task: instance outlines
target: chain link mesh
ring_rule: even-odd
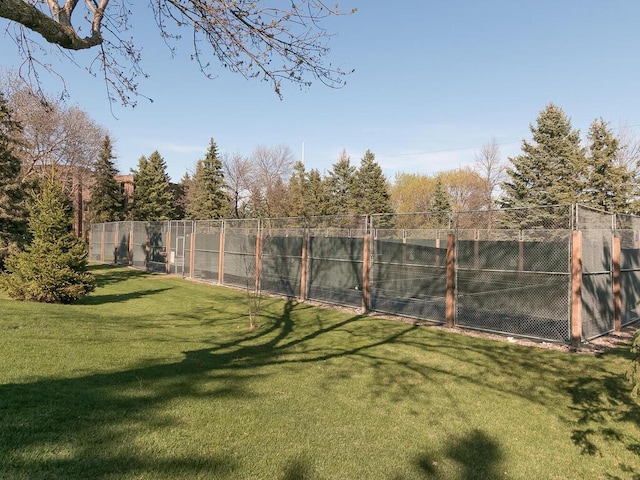
[[[363,289],[369,285],[369,308],[374,311],[444,323],[446,317],[447,281],[447,238],[450,233],[454,240],[455,289],[453,293],[456,324],[462,327],[561,342],[570,342],[571,261],[572,229],[582,231],[582,337],[587,340],[613,329],[613,233],[620,237],[620,265],[622,324],[640,319],[640,218],[629,215],[615,215],[580,206],[553,206],[525,209],[447,213],[439,212],[412,214],[210,221],[120,222],[92,225],[91,232],[90,257],[92,261],[114,262],[157,271],[165,271],[217,283],[222,268],[222,283],[252,289],[256,287],[267,292],[354,307],[363,306]],[[368,279],[363,278],[366,264],[370,266]]]
[[[626,325],[639,319],[640,317],[640,308],[638,305],[640,298],[640,217],[631,215],[624,215],[618,214],[616,217],[616,233],[620,239],[620,275],[621,297],[621,324]]]

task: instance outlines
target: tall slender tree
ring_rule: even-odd
[[[357,199],[355,206],[355,213],[364,214],[387,213],[393,213],[393,208],[390,199],[387,182],[380,166],[375,160],[375,155],[369,150],[367,150],[361,160],[359,169],[356,171],[354,181],[354,192]]]
[[[307,212],[308,216],[319,216],[328,215],[332,209],[330,195],[329,195],[327,182],[322,177],[318,169],[309,170],[307,187],[305,193]]]
[[[21,125],[13,117],[13,113],[0,92],[0,272],[3,268],[4,260],[12,248],[19,246],[24,242],[27,230],[27,214],[23,204],[25,196],[20,179],[21,163],[14,152],[19,140]]]
[[[350,159],[345,150],[343,150],[337,162],[332,167],[325,178],[329,199],[329,210],[327,213],[333,215],[343,215],[355,213],[356,208],[356,190],[355,186],[356,172],[356,167],[352,165]]]
[[[587,137],[589,142],[587,158],[587,181],[582,200],[586,204],[606,211],[622,213],[627,212],[632,200],[632,183],[633,173],[627,169],[626,165],[617,162],[619,151],[619,142],[603,119],[597,119],[591,125]]]
[[[293,172],[289,180],[288,191],[288,206],[289,216],[296,217],[306,216],[309,214],[307,202],[308,188],[308,175],[306,172],[304,163],[301,161],[297,161],[293,167]]]
[[[138,170],[132,170],[134,181],[134,190],[130,214],[132,220],[145,221],[153,221],[170,220],[175,216],[174,194],[170,186],[170,180],[166,170],[166,164],[163,157],[155,150],[147,159],[144,155],[139,159]]]
[[[431,199],[429,210],[433,213],[433,226],[437,228],[449,228],[449,219],[452,208],[450,196],[444,187],[441,179],[437,178],[433,195]]]
[[[88,208],[87,219],[89,223],[97,223],[119,221],[125,219],[126,198],[121,184],[117,181],[115,177],[118,173],[114,163],[115,157],[113,153],[113,146],[110,138],[107,134],[103,140],[93,174],[94,182],[90,188],[91,198],[88,204]]]
[[[186,194],[186,203],[185,208],[186,218],[198,220],[215,219],[224,217],[229,201],[225,188],[224,176],[222,163],[218,155],[218,150],[214,139],[211,139],[208,150],[204,159],[197,162],[195,173],[189,184]]]

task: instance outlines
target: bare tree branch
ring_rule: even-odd
[[[190,29],[192,36],[192,57],[206,76],[212,77],[209,57],[215,58],[222,67],[248,78],[257,78],[270,83],[277,95],[281,96],[281,83],[286,82],[308,88],[314,79],[334,89],[345,85],[344,76],[349,73],[325,61],[330,52],[328,42],[333,35],[323,28],[322,23],[330,17],[345,15],[335,6],[330,6],[322,0],[300,0],[295,3],[270,0],[147,0],[161,36],[173,52],[173,42],[179,40],[181,29]],[[89,26],[90,35],[83,37],[79,34],[83,27],[72,24],[72,15],[81,8],[79,0],[67,0],[62,7],[57,0],[0,0],[0,16],[16,23],[20,27],[9,34],[15,38],[26,35],[22,28],[38,33],[49,43],[70,51],[97,48],[98,52],[92,66],[100,65],[110,100],[118,100],[125,105],[135,105],[134,97],[138,95],[136,77],[145,75],[141,68],[141,47],[123,36],[131,27],[130,22],[131,13],[124,0],[85,0],[84,17]],[[30,48],[17,48],[31,67],[39,65]]]

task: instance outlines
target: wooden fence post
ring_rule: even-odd
[[[169,222],[169,228],[166,234],[165,247],[165,271],[167,274],[171,273],[170,268],[171,240],[171,222]]]
[[[619,332],[621,329],[621,294],[620,271],[621,244],[620,237],[616,235],[613,239],[612,266],[613,299],[614,303],[614,331]]]
[[[256,293],[260,291],[260,281],[262,250],[261,252],[262,246],[262,236],[259,230],[256,235],[255,270],[255,291]]]
[[[583,269],[582,268],[582,232],[578,230],[573,230],[572,235],[571,278],[571,330],[570,334],[571,338],[571,345],[574,347],[579,347],[582,339],[582,297],[581,293]]]
[[[446,327],[453,327],[455,324],[455,312],[456,308],[455,301],[455,237],[453,233],[447,233],[447,240],[446,265]]]
[[[189,273],[189,277],[187,278],[194,279],[195,277],[195,245],[196,229],[194,224],[192,231],[190,241],[190,252]]]
[[[306,228],[302,236],[301,261],[300,293],[300,300],[305,301],[307,296],[308,280],[308,251],[309,237],[309,233]]]
[[[363,238],[363,260],[362,283],[362,309],[364,313],[368,312],[370,307],[370,274],[371,240],[371,235],[367,232]]]
[[[225,226],[224,222],[221,227],[220,236],[219,256],[218,263],[218,284],[221,285],[223,284],[224,274],[224,262],[225,240],[225,234],[224,232]]]

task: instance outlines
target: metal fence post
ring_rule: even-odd
[[[170,265],[171,243],[171,229],[172,221],[168,221],[168,229],[166,234],[165,247],[165,273],[170,274]]]
[[[582,277],[583,273],[582,264],[582,232],[579,230],[573,230],[572,235],[571,277],[571,330],[570,334],[571,340],[572,347],[579,347],[582,339]]]
[[[100,260],[103,264],[104,262],[104,237],[105,233],[106,225],[104,222],[102,225],[102,229],[100,243],[101,241],[100,250]]]
[[[447,240],[446,265],[446,310],[445,314],[446,318],[446,327],[452,327],[455,325],[455,309],[456,311],[455,299],[455,234],[451,233],[447,233]]]

